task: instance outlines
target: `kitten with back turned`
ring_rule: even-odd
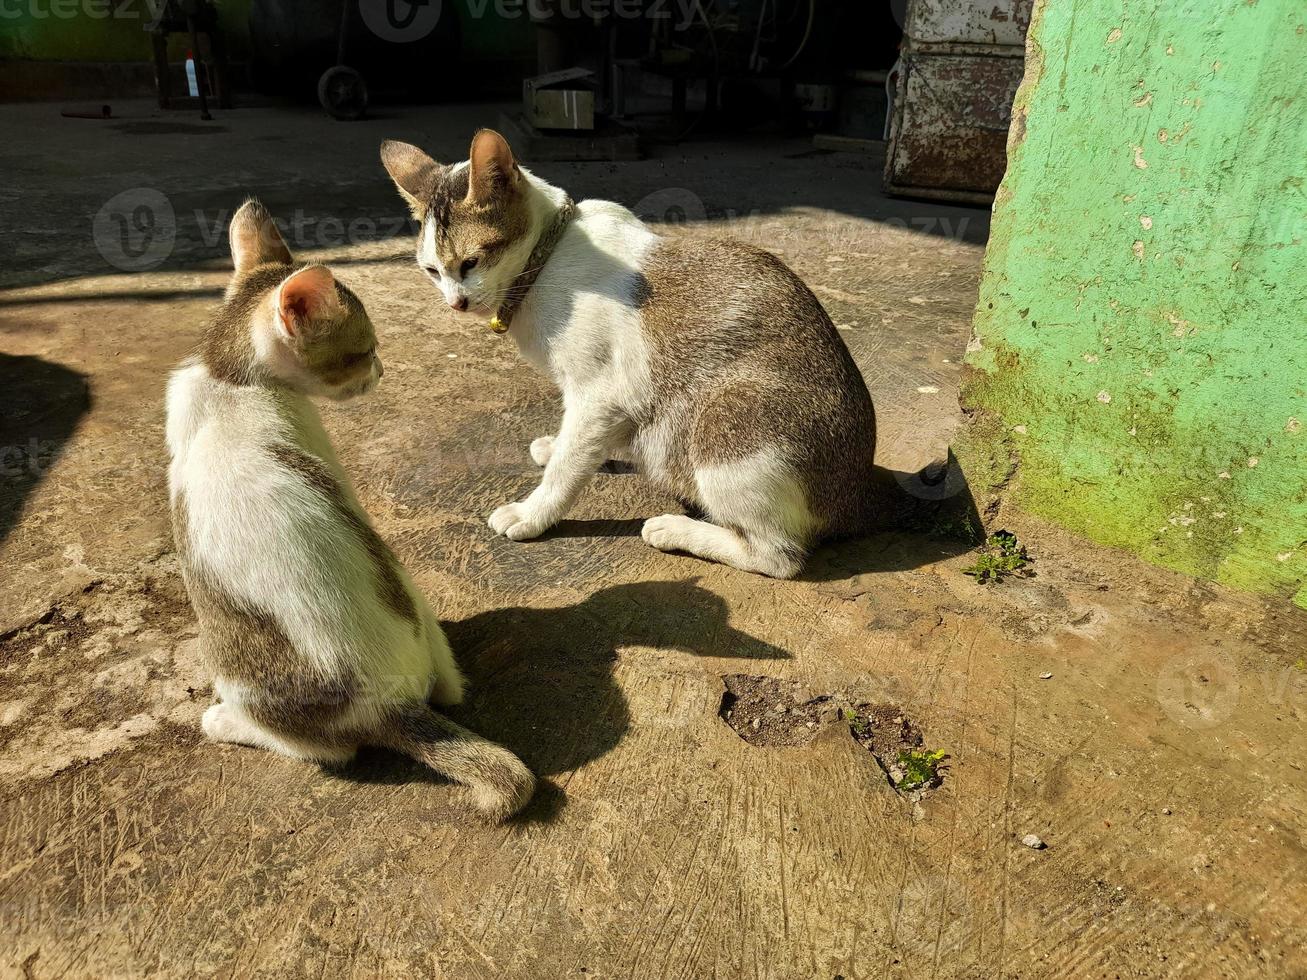
[[[646,519],[642,533],[647,543],[782,579],[798,574],[810,549],[823,539],[865,531],[877,516],[877,496],[872,491],[876,428],[872,401],[862,376],[827,313],[806,285],[779,258],[738,241],[663,238],[617,203],[589,199],[579,203],[518,164],[504,138],[484,129],[473,138],[468,161],[442,166],[413,145],[386,140],[381,161],[421,225],[417,260],[454,310],[491,318],[492,329],[509,332],[528,361],[551,377],[562,391],[563,417],[559,432],[532,441],[529,455],[545,470],[539,486],[524,499],[499,507],[488,518],[492,530],[515,540],[533,539],[562,518],[605,458],[627,458],[657,486],[702,511],[703,519],[677,513]]]
[[[440,716],[427,702],[448,706],[462,701],[464,682],[435,614],[367,518],[333,450],[310,396],[340,400],[367,393],[383,375],[373,327],[359,299],[322,265],[296,265],[270,214],[251,199],[233,216],[230,233],[235,273],[196,354],[173,373],[167,389],[167,430],[174,535],[218,701],[205,711],[201,725],[208,737],[323,763],[344,763],[365,743],[395,749],[470,787],[474,804],[491,818],[505,818],[526,805],[535,779],[514,754]]]

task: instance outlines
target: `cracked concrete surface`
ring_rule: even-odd
[[[381,137],[411,139],[452,160],[491,107],[393,110],[390,118],[341,127],[307,111],[255,109],[224,114],[212,127],[133,103],[122,125],[59,118],[53,106],[0,106],[6,132],[0,308],[0,800],[0,973],[33,976],[426,974],[453,977],[1293,976],[1306,970],[1305,615],[1155,569],[1014,514],[1002,515],[1035,555],[1036,577],[985,587],[966,575],[966,547],[944,535],[894,531],[822,549],[801,581],[778,583],[646,548],[638,520],[671,507],[632,473],[602,472],[557,533],[525,545],[491,537],[484,516],[533,485],[527,442],[554,425],[558,399],[503,340],[453,319],[412,267],[410,239],[384,232],[404,215],[375,158]],[[373,397],[323,412],[366,507],[439,611],[474,688],[459,718],[516,749],[545,782],[524,819],[500,829],[470,823],[455,789],[406,761],[371,751],[342,773],[200,739],[195,722],[210,696],[167,528],[161,394],[166,371],[189,350],[227,275],[218,222],[249,192],[289,219],[301,208],[300,252],[330,262],[367,304],[385,345],[387,377]],[[956,377],[978,281],[986,213],[883,198],[876,159],[812,152],[803,141],[761,139],[663,148],[642,163],[541,166],[576,195],[640,202],[678,235],[736,234],[783,253],[841,324],[877,402],[885,464],[909,471],[941,455],[957,422]],[[950,759],[943,785],[916,805],[894,793],[871,756],[835,725],[800,747],[750,747],[719,716],[724,674],[764,675],[900,707]],[[176,215],[176,243],[160,267],[131,275],[107,265],[92,234],[93,216],[113,195],[141,186],[161,191]],[[1027,832],[1048,842],[1043,852],[1020,845]]]

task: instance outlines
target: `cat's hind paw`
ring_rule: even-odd
[[[647,543],[661,551],[694,550],[693,543],[698,522],[684,515],[667,514],[647,519],[642,526],[642,537]]]
[[[498,507],[490,516],[488,523],[492,530],[512,540],[521,541],[536,538],[548,527],[548,522],[542,520],[529,509],[525,503],[515,502]]]

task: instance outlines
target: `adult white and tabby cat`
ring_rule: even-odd
[[[863,379],[826,312],[804,283],[775,256],[735,241],[661,238],[618,203],[590,200],[575,205],[567,195],[518,165],[501,135],[482,129],[472,140],[469,161],[442,167],[415,146],[387,140],[380,149],[384,166],[421,223],[417,259],[454,309],[493,317],[492,328],[510,331],[526,358],[552,377],[562,391],[564,412],[560,431],[533,441],[530,454],[545,470],[540,486],[524,500],[499,507],[488,519],[493,530],[516,540],[534,538],[563,517],[605,457],[627,457],[654,483],[703,512],[704,520],[671,513],[646,520],[642,537],[656,548],[681,551],[782,579],[796,574],[816,541],[865,529],[876,506],[870,488],[875,441],[874,408]]]
[[[344,763],[364,743],[395,749],[472,788],[475,806],[498,819],[520,810],[533,793],[534,777],[513,754],[442,717],[427,704],[457,704],[465,686],[434,612],[367,520],[308,396],[345,399],[372,390],[382,375],[372,323],[358,298],[321,265],[296,265],[271,218],[258,202],[249,201],[235,214],[229,230],[236,272],[195,356],[176,369],[168,385],[167,426],[174,535],[219,702],[207,709],[201,722],[208,737],[325,763]]]

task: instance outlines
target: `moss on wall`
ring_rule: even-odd
[[[1014,110],[1007,177],[998,195],[963,397],[964,405],[1002,425],[971,437],[978,459],[1016,452],[1017,472],[1006,492],[1021,506],[1156,563],[1248,590],[1288,595],[1307,606],[1307,207],[1307,8],[1298,0],[1180,0],[1165,4],[1104,0],[1041,0],[1030,33],[1027,73]]]

